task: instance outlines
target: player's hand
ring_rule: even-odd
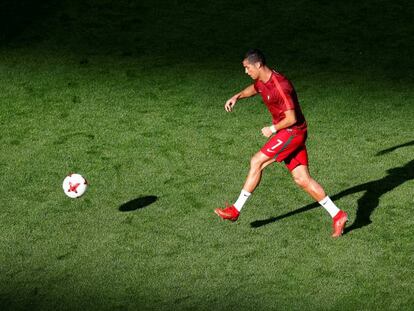
[[[224,107],[227,112],[231,112],[232,111],[235,104],[236,104],[237,98],[233,97],[226,101],[226,102]]]
[[[273,133],[270,127],[263,127],[261,131],[264,136],[267,137],[268,137],[272,136]]]

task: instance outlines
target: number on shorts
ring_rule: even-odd
[[[283,141],[279,139],[277,139],[277,143],[272,147],[269,149],[267,149],[268,152],[272,152],[283,143]]]

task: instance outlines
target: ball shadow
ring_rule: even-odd
[[[153,195],[148,195],[150,196],[144,196],[134,199],[119,206],[119,211],[124,212],[128,212],[143,208],[148,206],[157,201],[158,197]]]

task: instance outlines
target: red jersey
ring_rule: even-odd
[[[269,80],[265,82],[258,80],[253,84],[257,92],[260,93],[264,102],[272,116],[273,120],[272,121],[275,125],[285,118],[285,111],[294,109],[297,122],[289,128],[303,130],[307,129],[306,121],[300,107],[296,92],[291,82],[281,74],[273,70]]]

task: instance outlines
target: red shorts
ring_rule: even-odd
[[[291,171],[295,168],[300,165],[304,165],[308,166],[308,157],[305,142],[307,138],[307,131],[299,131],[291,129],[283,129],[270,138],[265,145],[261,148],[261,152],[267,156],[274,159],[278,162],[284,161],[287,168]]]

